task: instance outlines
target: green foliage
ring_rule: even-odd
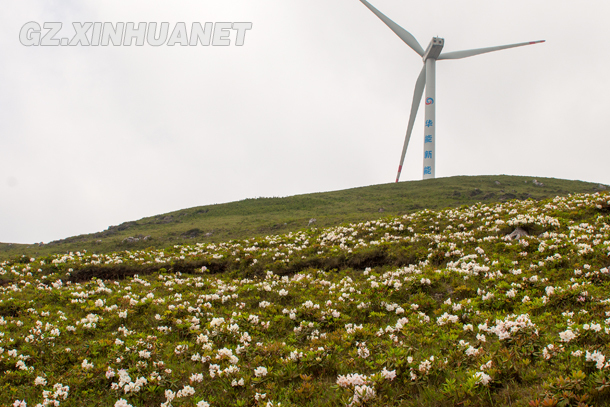
[[[0,276],[7,282],[0,287],[0,405],[40,404],[126,406],[172,405],[253,406],[346,406],[497,405],[566,406],[607,405],[610,388],[610,221],[605,211],[610,202],[608,193],[494,204],[480,203],[458,209],[430,210],[338,226],[216,243],[203,243],[100,254],[76,252],[0,262]],[[512,240],[503,235],[518,226],[541,233]]]

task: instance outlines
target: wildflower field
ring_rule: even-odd
[[[496,204],[478,204],[443,210],[425,210],[402,216],[248,239],[99,254],[84,252],[20,258],[0,263],[0,406],[401,406],[565,406],[610,405],[610,194],[578,194],[541,201],[512,201]]]

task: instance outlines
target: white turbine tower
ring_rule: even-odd
[[[435,112],[436,99],[435,94],[435,65],[437,60],[452,59],[459,59],[500,50],[544,42],[545,40],[459,51],[440,54],[445,42],[443,38],[434,37],[425,51],[414,36],[386,16],[365,0],[359,0],[375,14],[396,34],[411,48],[422,57],[424,65],[416,82],[410,116],[397,175],[396,182],[399,180],[408,145],[416,116],[424,89],[426,90],[426,95],[424,139],[423,179],[435,178],[435,129],[436,125]]]

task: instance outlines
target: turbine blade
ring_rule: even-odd
[[[396,34],[411,48],[421,56],[425,55],[423,49],[414,36],[390,19],[378,10],[365,0],[359,0],[375,14]]]
[[[545,42],[545,39],[540,41],[536,41],[514,44],[475,49],[459,51],[445,53],[441,53],[437,60],[454,59],[459,59],[473,56],[490,52],[511,48],[529,45]]]
[[[426,66],[425,63],[417,79],[414,92],[410,116],[407,128],[406,135],[403,147],[399,166],[397,175],[396,182],[398,182],[400,177],[407,149],[417,113],[419,106],[423,93],[425,87],[426,79]]]

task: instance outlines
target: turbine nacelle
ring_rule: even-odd
[[[437,59],[441,52],[444,45],[444,39],[437,37],[433,37],[431,41],[425,51],[422,57],[424,63],[428,59]]]

